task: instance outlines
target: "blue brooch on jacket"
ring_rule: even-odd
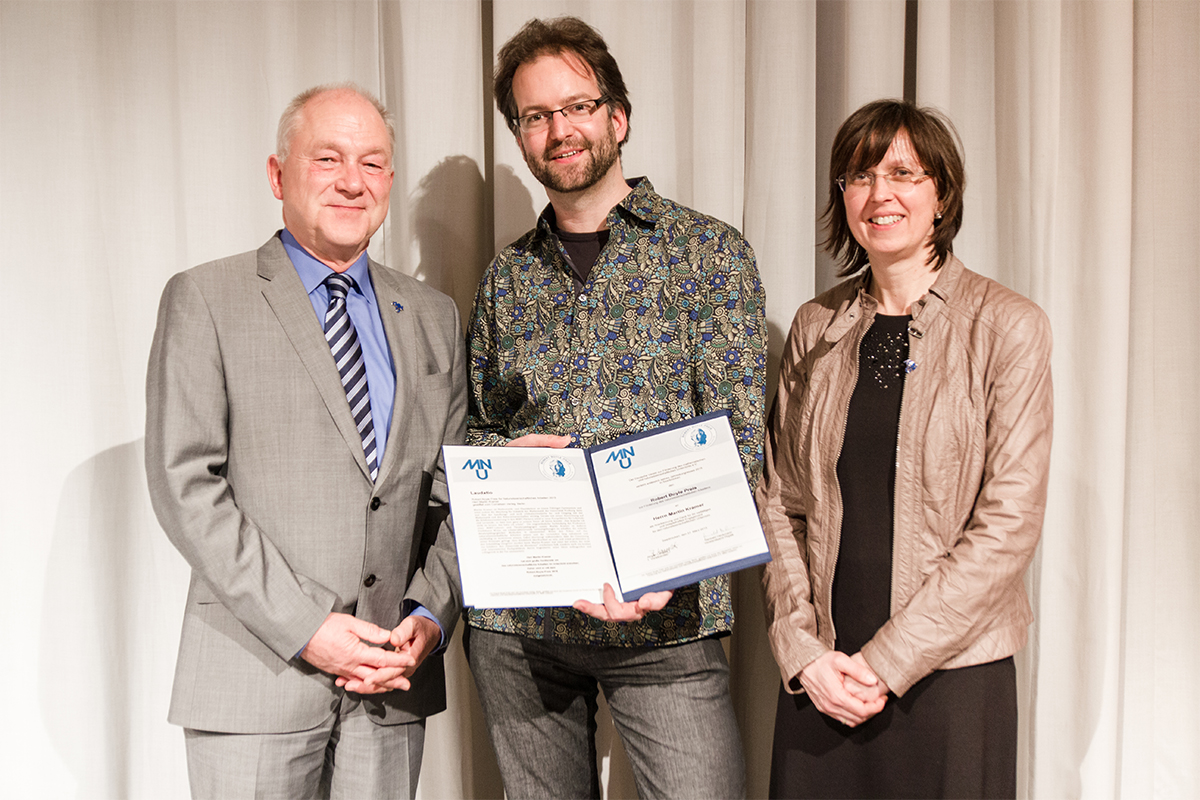
[[[392,302],[392,306],[393,306],[396,312],[400,312],[404,310],[404,308],[402,304],[398,302]]]

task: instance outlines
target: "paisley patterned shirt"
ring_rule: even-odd
[[[478,288],[469,330],[470,398],[468,444],[498,446],[528,433],[571,435],[574,446],[591,446],[719,409],[728,409],[750,487],[761,473],[766,346],[764,294],[750,246],[733,227],[662,198],[645,178],[629,181],[633,191],[607,215],[610,236],[581,291],[576,295],[565,253],[552,230],[553,210],[548,205],[534,229],[503,250],[490,265]],[[729,632],[734,621],[727,575],[676,590],[667,607],[636,622],[604,622],[568,608],[469,609],[465,619],[473,627],[571,643],[613,646],[669,645]]]

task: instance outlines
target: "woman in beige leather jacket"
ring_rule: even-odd
[[[787,340],[767,444],[767,464],[756,497],[774,559],[764,577],[770,641],[782,675],[772,762],[772,797],[978,797],[1015,795],[1016,696],[1013,654],[1024,645],[1032,615],[1022,579],[1041,534],[1051,435],[1050,331],[1045,315],[1033,302],[965,268],[950,252],[963,215],[964,168],[957,138],[940,114],[898,101],[877,101],[858,110],[841,126],[832,149],[827,247],[850,279],[799,308]]]

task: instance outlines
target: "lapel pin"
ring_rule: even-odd
[[[905,372],[910,374],[917,369],[917,363],[911,359],[907,359],[903,362],[904,366]]]
[[[400,312],[404,310],[404,308],[402,304],[398,302],[391,302],[396,312]]]

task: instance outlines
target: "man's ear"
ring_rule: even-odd
[[[268,179],[275,197],[280,200],[283,200],[282,183],[282,164],[274,153],[268,157],[267,165]]]
[[[628,121],[626,112],[622,106],[614,103],[611,107],[612,111],[610,116],[610,120],[613,126],[616,140],[618,144],[624,143],[628,130]]]

